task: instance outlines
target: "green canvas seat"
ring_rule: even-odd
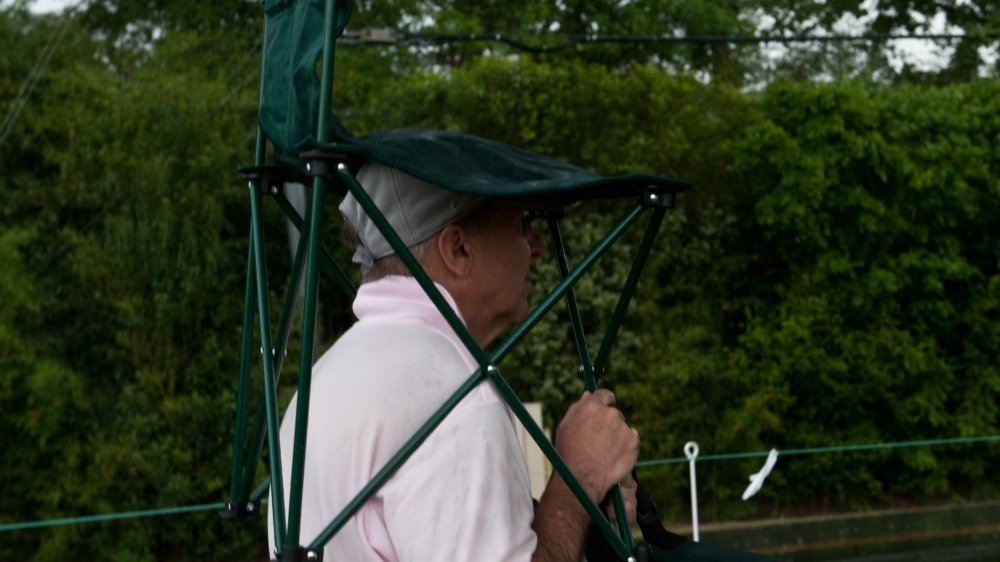
[[[639,550],[628,527],[614,528],[586,493],[501,375],[498,364],[557,302],[567,301],[585,386],[595,389],[665,213],[689,183],[667,176],[634,175],[604,177],[572,165],[498,142],[454,132],[399,128],[358,139],[339,124],[331,108],[335,40],[348,24],[351,6],[344,0],[267,0],[257,142],[254,163],[242,170],[247,179],[251,218],[241,353],[229,501],[221,515],[230,520],[259,515],[261,499],[270,487],[273,499],[269,507],[276,532],[274,550],[281,560],[321,560],[323,546],[408,458],[466,394],[488,378],[590,514],[613,559],[629,560],[650,550]],[[353,194],[452,327],[480,366],[453,395],[442,397],[442,406],[318,536],[305,546],[299,535],[306,426],[308,415],[316,302],[321,270],[349,297],[356,292],[348,277],[324,249],[322,236],[327,191]],[[505,339],[488,352],[480,348],[351,173],[365,160],[375,160],[452,190],[482,195],[537,210],[547,218],[555,256],[563,278]],[[645,215],[649,219],[633,265],[597,354],[590,356],[572,287],[620,235]],[[629,198],[635,204],[577,264],[568,264],[559,228],[559,212],[550,212],[586,198]],[[277,323],[272,326],[261,209],[266,197],[278,204],[301,233]],[[276,385],[286,355],[300,282],[304,287],[295,436],[290,482],[283,482],[278,428],[279,410]],[[285,199],[278,185],[287,181],[311,181],[309,204],[302,215]],[[252,355],[260,349],[263,391],[255,414],[250,414]],[[257,486],[257,466],[266,442],[269,477]],[[615,490],[611,500],[619,514],[624,510],[619,490]],[[669,560],[669,549],[656,555],[656,559]],[[266,162],[268,144],[273,148],[274,159]],[[285,485],[289,490],[289,503],[284,505]],[[259,344],[253,341],[255,319]]]

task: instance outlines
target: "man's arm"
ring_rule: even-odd
[[[571,406],[557,431],[556,448],[570,469],[593,501],[599,502],[615,484],[623,480],[629,475],[637,460],[639,445],[638,433],[626,423],[623,415],[614,407],[615,401],[614,395],[606,389],[599,389],[593,393],[585,392],[581,399]],[[577,562],[582,558],[584,542],[590,522],[589,516],[561,477],[555,473],[543,494],[535,513],[533,528],[537,536],[537,545],[532,560],[536,562]]]

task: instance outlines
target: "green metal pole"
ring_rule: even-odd
[[[635,292],[641,274],[648,260],[653,244],[662,224],[667,209],[658,206],[653,212],[645,234],[622,292],[595,360],[594,367],[595,377],[605,372],[611,347],[614,343],[628,307]]]
[[[557,302],[562,298],[566,291],[582,277],[608,249],[627,229],[638,217],[642,211],[642,206],[638,205],[628,212],[594,247],[561,282],[557,284],[539,304],[492,352],[492,356],[497,363],[508,354]]]
[[[242,492],[244,486],[241,477],[246,459],[244,456],[246,419],[250,379],[250,348],[252,344],[253,303],[254,285],[254,267],[252,241],[248,250],[246,277],[239,375],[236,402],[236,427],[233,442],[230,490],[230,501],[242,504],[247,499]],[[250,462],[256,463],[256,456]]]
[[[324,247],[320,259],[320,264],[322,267],[349,299],[353,300],[356,295],[356,289],[345,272],[336,264]],[[301,233],[304,227],[304,220],[285,197],[279,193],[274,197],[279,206],[285,213],[287,217]]]
[[[490,379],[506,402],[539,447],[552,464],[553,468],[563,479],[610,545],[623,560],[628,558],[632,550],[615,531],[596,503],[592,500],[541,429],[534,421],[512,389],[495,367],[491,367],[488,372]],[[630,541],[632,535],[628,534]]]
[[[304,265],[303,261],[308,252],[308,241],[307,236],[303,236],[300,229],[300,235],[293,259],[288,285],[285,292],[278,326],[279,330],[274,350],[275,372],[280,373],[284,359],[287,354],[287,344],[289,340],[295,305],[298,299],[297,290]]]
[[[483,379],[482,370],[477,369],[444,403],[417,431],[362,489],[316,538],[309,546],[309,549],[318,549],[323,547],[337,532],[382,486],[405,462],[464,397],[476,387]]]
[[[348,171],[344,165],[339,166],[339,175],[342,181],[348,188],[393,249],[409,270],[433,303],[482,369],[490,364],[489,358],[471,335],[461,320],[445,299],[419,263],[406,246],[374,202],[357,181]]]
[[[516,340],[522,338],[571,286],[593,264],[636,218],[642,209],[639,205],[631,212],[584,258],[571,275],[556,287],[535,312],[526,319],[495,353],[487,356],[458,317],[371,199],[343,164],[337,169],[341,181],[355,197],[390,245],[407,267],[480,366],[479,373],[485,369],[505,400],[550,460],[613,547],[624,558],[628,557],[628,549],[590,498],[514,393],[499,374],[493,363],[497,357],[505,355]],[[318,548],[325,544],[357,509],[378,490],[385,478],[391,476],[412,451],[400,450],[378,475],[386,474],[383,479],[373,479],[315,540],[309,548]],[[433,416],[403,448],[407,450],[410,445],[415,449],[447,413],[445,404]],[[479,380],[469,379],[470,390]]]
[[[597,384],[587,345],[583,324],[574,290],[570,288],[565,294],[576,346],[580,360],[584,383],[588,391],[593,392],[597,389]],[[611,498],[616,517],[619,535],[625,544],[628,553],[634,551],[634,545],[627,517],[620,485],[616,484],[611,490]],[[569,273],[568,262],[565,251],[565,247],[557,219],[553,217],[548,222],[554,250],[561,277],[566,278]]]
[[[319,111],[316,133],[316,137],[319,144],[324,145],[329,141],[329,128],[331,115],[332,97],[332,86],[334,74],[337,14],[337,0],[326,0],[324,13],[325,17],[324,28],[324,41],[320,82]]]
[[[317,176],[313,180],[311,208],[308,224],[308,250],[303,315],[302,346],[301,350],[290,488],[289,519],[286,535],[285,544],[299,546],[305,450],[308,428],[308,418],[313,358],[313,344],[318,286],[318,270],[319,256],[322,251],[321,237],[322,231],[323,205],[326,187],[326,178]],[[317,142],[322,146],[328,142],[333,77],[337,14],[337,0],[326,0],[324,15],[324,41],[320,82],[319,111],[316,133]]]
[[[303,260],[306,250],[306,237],[301,235],[295,252],[288,286],[286,290],[278,327],[278,336],[272,354],[274,362],[274,374],[279,377],[287,354],[287,346],[290,334],[291,323],[294,315],[294,307],[297,300],[296,295],[303,264]],[[264,398],[262,397],[261,403],[257,410],[256,425],[246,458],[252,461],[246,465],[243,481],[244,494],[248,493],[256,470],[255,460],[259,458],[263,445],[264,434],[265,410]]]
[[[565,294],[596,262],[642,213],[643,207],[638,205],[625,214],[618,222],[537,306],[487,357],[429,278],[367,194],[345,167],[341,167],[339,175],[343,183],[349,189],[419,283],[479,364],[488,366],[497,362],[508,354]]]
[[[246,498],[243,492],[245,486],[239,474],[247,473],[247,465],[256,466],[257,454],[248,459],[244,454],[246,445],[245,438],[246,412],[250,379],[250,363],[252,340],[253,301],[255,290],[255,279],[256,267],[254,238],[254,227],[259,219],[259,215],[254,215],[252,211],[247,264],[242,339],[241,343],[240,376],[237,393],[237,427],[234,439],[230,494],[231,501],[245,502]],[[258,125],[255,142],[254,161],[256,166],[262,166],[266,157],[266,135]],[[262,41],[261,53],[262,65],[266,62],[266,41]],[[254,182],[249,182],[248,187],[252,193],[259,193],[259,186]],[[264,80],[262,72],[259,84],[259,96],[263,96]],[[266,38],[266,17],[263,33]]]
[[[253,433],[249,442],[250,446],[245,462],[242,483],[241,497],[245,497],[253,481],[257,469],[256,462],[260,457],[264,442],[265,437],[266,409],[266,397],[262,397],[257,409],[256,421]]]
[[[270,485],[270,477],[266,478],[250,493],[249,498],[254,501],[259,500],[268,492]]]
[[[566,291],[565,296],[571,323],[575,346],[580,362],[583,377],[587,390],[593,392],[597,388],[593,372],[587,343],[574,289],[571,285]],[[568,261],[566,256],[565,247],[559,226],[558,219],[552,217],[547,220],[555,254],[561,278],[565,279],[569,275]]]
[[[304,297],[302,338],[297,399],[290,486],[289,518],[285,545],[299,545],[299,537],[305,453],[307,436],[313,360],[313,345],[318,287],[318,256],[321,250],[323,205],[326,178],[314,178],[309,215],[308,251],[306,270],[306,284]]]
[[[266,277],[266,267],[261,219],[261,195],[256,185],[251,181],[250,189],[252,240],[254,256],[256,279],[255,283],[257,298],[261,345],[263,360],[267,432],[272,437],[268,440],[269,448],[269,461],[271,474],[282,474],[281,469],[280,445],[278,437],[278,411],[273,358],[271,354],[272,346]],[[283,487],[280,478],[274,481],[271,508],[275,530],[281,532],[276,536],[283,536],[285,527]]]
[[[510,349],[503,347],[489,357],[482,351],[432,282],[364,190],[342,165],[339,174],[343,182],[353,194],[386,239],[406,265],[480,365],[485,365],[491,379],[514,412],[522,422],[567,483],[578,499],[592,517],[601,512],[576,479],[510,388],[502,379],[493,364],[497,357],[506,354]],[[540,318],[569,288],[624,231],[635,219],[642,210],[641,205],[626,216],[584,259],[571,276],[564,280],[530,317],[532,327]],[[624,544],[602,515],[595,522],[620,554],[628,552]],[[324,544],[349,515],[341,513],[331,526],[309,548],[315,548]],[[372,482],[367,496],[362,499],[359,494],[359,506],[378,489],[379,484]],[[519,334],[513,334],[517,338],[522,337],[528,329],[523,322]],[[394,472],[399,466],[391,466],[392,460],[385,468]]]
[[[482,381],[482,370],[477,370],[446,401],[404,445],[309,545],[308,549],[321,549],[342,527],[381,487],[402,465],[465,396]],[[560,474],[617,553],[625,559],[629,556],[626,546],[611,527],[596,505],[590,498],[540,429],[503,379],[496,367],[489,367],[490,380],[499,384],[500,392],[517,405],[514,412],[553,463],[554,467]]]

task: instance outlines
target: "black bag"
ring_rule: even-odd
[[[656,506],[640,484],[636,490],[637,503],[636,510],[637,522],[644,540],[636,545],[636,562],[776,562],[777,559],[761,554],[727,548],[690,540],[686,537],[670,532],[664,527]],[[586,562],[621,562],[601,533],[592,525],[585,548]]]

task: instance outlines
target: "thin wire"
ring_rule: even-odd
[[[984,42],[1000,38],[1000,32],[988,32],[972,34],[940,33],[936,34],[906,33],[877,34],[873,33],[856,35],[841,34],[769,36],[723,35],[694,35],[684,36],[662,35],[556,35],[550,36],[560,39],[559,43],[548,45],[533,44],[497,33],[438,34],[434,33],[400,33],[390,29],[366,29],[344,35],[342,42],[350,44],[377,44],[386,45],[419,43],[442,44],[477,42],[502,43],[523,51],[540,53],[555,52],[590,44],[765,44],[778,43],[782,44],[816,42],[886,42],[903,40],[952,41],[967,39],[977,39]],[[543,41],[543,36],[535,38]]]
[[[241,61],[230,73],[226,79],[225,84],[232,84],[235,79],[241,74],[245,75],[239,83],[230,87],[226,95],[217,103],[217,107],[224,107],[229,100],[241,92],[250,81],[260,77],[255,73],[248,73],[244,71],[250,63],[255,61],[262,44],[262,38],[258,38],[246,51]]]
[[[50,60],[65,36],[71,20],[69,10],[64,16],[58,34],[50,38],[43,48],[10,106],[6,115],[0,126],[0,146],[2,146],[6,139],[12,131],[34,88],[41,77]]]
[[[1000,441],[1000,435],[945,439],[920,440],[903,442],[864,444],[780,450],[781,456],[847,452],[926,446],[952,445]],[[769,451],[750,452],[706,455],[698,455],[698,461],[708,461],[742,459],[764,457],[768,455]],[[636,464],[636,468],[642,468],[670,464],[677,464],[689,461],[686,456],[645,461],[641,461]]]

